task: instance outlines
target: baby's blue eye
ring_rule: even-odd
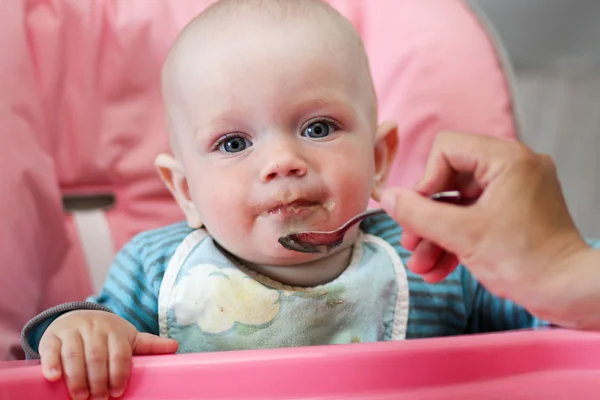
[[[236,137],[231,137],[224,140],[219,147],[221,151],[224,151],[230,153],[235,153],[240,152],[253,145],[251,142],[244,138],[239,136],[234,136]]]
[[[312,123],[306,127],[302,133],[302,135],[311,138],[319,139],[320,138],[325,138],[330,134],[336,129],[330,123],[323,121],[318,121]]]

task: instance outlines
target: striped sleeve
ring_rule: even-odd
[[[552,325],[548,322],[537,318],[522,307],[508,300],[497,297],[488,291],[481,285],[464,268],[463,273],[463,284],[467,302],[471,307],[467,331],[470,333],[479,333],[542,327]],[[591,239],[586,241],[593,248],[600,249],[600,241]]]
[[[409,315],[406,338],[408,339],[446,336],[464,333],[466,325],[467,317],[463,289],[460,277],[460,269],[454,272],[441,282],[434,284],[428,284],[418,275],[405,268],[409,290]],[[364,232],[377,236],[389,243],[397,253],[405,266],[411,253],[400,245],[400,241],[402,230],[389,216],[384,215],[369,218],[360,225]]]
[[[142,233],[133,238],[117,255],[110,269],[106,282],[99,295],[87,299],[87,301],[103,306],[132,323],[139,331],[159,335],[158,318],[158,295],[163,276],[169,261],[178,246],[191,231],[185,224],[176,224],[167,227]]]
[[[435,337],[468,333],[479,333],[542,327],[551,325],[547,322],[537,318],[522,307],[508,300],[500,298],[492,294],[476,280],[464,266],[460,266],[441,282],[434,284],[425,283],[420,276],[406,270],[410,295],[410,305],[407,338],[418,338]],[[402,230],[388,215],[367,218],[360,226],[367,233],[375,235],[387,241],[396,251],[405,265],[412,254],[400,245]],[[600,249],[600,240],[587,240],[590,246]]]
[[[477,281],[472,276],[466,269],[463,269],[463,285],[467,307],[469,308],[466,333],[483,333],[542,327],[551,325],[549,322],[537,318],[522,307],[515,303],[492,294]]]
[[[153,291],[147,278],[147,272],[137,246],[135,238],[121,249],[117,255],[110,269],[106,282],[98,296],[90,297],[86,301],[103,306],[132,323],[139,331],[158,335],[158,302],[157,293]]]
[[[22,332],[22,345],[28,358],[38,358],[37,350],[42,336],[47,327],[58,317],[67,312],[75,310],[100,310],[114,313],[125,319],[135,326],[138,331],[158,335],[158,295],[163,276],[169,261],[177,247],[191,230],[184,224],[176,224],[167,227],[141,233],[135,237],[119,251],[110,269],[105,283],[99,295],[90,297],[84,302],[78,302],[63,304],[45,311],[28,322]]]

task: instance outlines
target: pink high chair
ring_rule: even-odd
[[[214,0],[139,0],[94,2],[77,0],[13,0],[0,3],[0,88],[0,160],[7,163],[0,171],[0,186],[4,195],[0,201],[0,256],[3,261],[0,294],[0,360],[19,357],[19,331],[26,321],[45,308],[67,301],[80,300],[99,290],[115,252],[136,233],[180,220],[182,216],[154,171],[153,158],[168,147],[159,86],[160,66],[175,35],[190,19]],[[518,130],[507,62],[483,19],[460,0],[330,0],[331,4],[351,20],[364,38],[380,103],[380,118],[399,122],[400,147],[389,185],[410,186],[421,176],[434,135],[442,130],[462,130],[513,139]],[[328,396],[354,398],[396,398],[393,391],[510,376],[509,358],[501,369],[477,371],[478,354],[501,358],[503,345],[514,354],[542,354],[522,352],[534,343],[525,333],[512,337],[499,335],[431,341],[264,351],[137,359],[128,398],[165,399],[156,385],[181,383],[179,393],[168,393],[168,398],[312,398]],[[63,383],[49,384],[42,380],[39,368],[10,363],[0,366],[0,399],[42,398],[66,399]],[[574,340],[567,332],[545,332],[542,339],[555,346],[558,357],[552,369],[574,367],[598,368],[598,364],[588,359],[578,365],[563,353]],[[482,352],[473,355],[471,368],[462,374],[453,364],[451,348],[468,350],[470,343]],[[227,372],[246,392],[216,387]],[[534,371],[543,364],[521,360],[515,374]],[[207,383],[199,390],[193,375],[200,368]],[[576,334],[575,339],[597,344],[597,337]],[[439,363],[438,367],[428,377],[424,363]],[[372,372],[360,378],[356,371],[359,367]],[[338,372],[326,379],[328,370]]]

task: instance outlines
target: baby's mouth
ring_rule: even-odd
[[[265,216],[276,216],[280,218],[287,219],[295,217],[299,217],[306,216],[322,207],[321,203],[304,199],[300,199],[287,203],[282,203],[266,210],[260,215]]]

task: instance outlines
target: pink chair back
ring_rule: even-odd
[[[39,310],[63,302],[82,299],[100,287],[115,251],[138,232],[182,220],[182,216],[152,167],[155,155],[168,149],[159,82],[161,65],[174,38],[185,24],[214,0],[113,0],[99,1],[63,0],[59,1],[13,0],[0,3],[0,98],[0,162],[7,164],[0,171],[0,186],[5,197],[0,201],[0,212],[6,222],[0,225],[0,256],[3,260],[0,296],[0,359],[12,357],[8,349],[17,345],[20,327]],[[476,132],[507,138],[516,137],[511,95],[495,46],[475,14],[459,0],[330,0],[331,4],[354,23],[366,43],[380,104],[380,119],[392,119],[399,123],[400,146],[389,184],[410,187],[421,176],[431,144],[438,131],[449,129]],[[101,195],[115,196],[115,203],[111,209],[62,214],[60,198]]]

